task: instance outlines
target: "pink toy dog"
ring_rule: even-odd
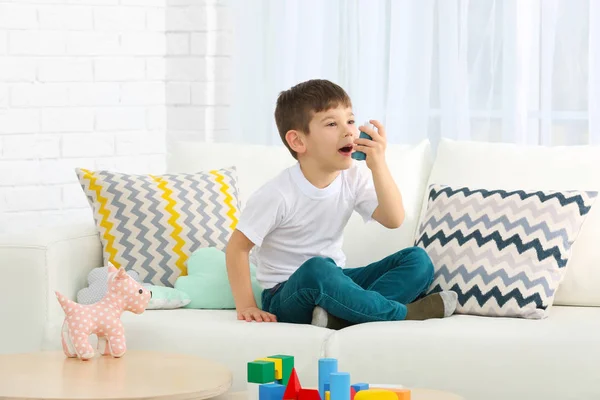
[[[144,288],[122,269],[117,270],[113,265],[109,263],[108,270],[108,290],[104,298],[95,304],[83,305],[70,300],[58,292],[54,292],[66,315],[62,329],[62,344],[63,350],[67,357],[78,357],[83,360],[88,360],[95,355],[94,349],[89,342],[90,334],[96,334],[98,338],[98,350],[103,355],[111,355],[115,357],[122,357],[126,350],[126,343],[123,326],[120,317],[125,310],[138,314],[144,312],[151,298],[151,292]]]

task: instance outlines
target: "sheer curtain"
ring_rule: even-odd
[[[428,137],[435,143],[442,137],[461,139],[551,145],[600,144],[600,2],[595,0],[236,0],[229,0],[234,17],[234,73],[230,131],[220,140],[267,144],[280,144],[273,118],[275,101],[279,92],[301,81],[314,78],[330,79],[344,87],[352,98],[358,122],[371,118],[381,119],[386,125],[390,143],[414,143]]]

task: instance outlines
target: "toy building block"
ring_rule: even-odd
[[[254,360],[257,361],[263,361],[270,362],[274,363],[275,367],[275,379],[282,380],[283,373],[282,366],[282,359],[272,358],[261,358]]]
[[[326,391],[330,391],[330,383],[328,382],[327,381],[324,385],[324,390]]]
[[[262,384],[267,383],[273,383],[275,380],[275,363],[271,361],[266,361],[256,360],[258,361],[248,362],[247,367],[247,382],[252,383]]]
[[[356,383],[350,386],[352,386],[356,392],[360,392],[358,391],[363,390],[369,389],[369,384],[367,383]]]
[[[267,357],[274,359],[282,359],[282,375],[281,384],[287,385],[293,368],[294,368],[294,357],[289,355],[277,354],[279,355],[274,355]]]
[[[285,390],[285,386],[279,384],[273,383],[268,383],[266,384],[261,384],[259,387],[259,400],[282,400]]]
[[[283,400],[298,400],[298,394],[301,388],[301,385],[296,372],[295,368],[292,368],[292,370],[285,392],[283,396]]]
[[[392,391],[385,389],[375,389],[369,388],[371,389],[363,390],[359,391],[355,396],[355,400],[398,400],[397,394]]]
[[[321,398],[318,390],[317,389],[313,389],[301,388],[298,394],[298,400],[321,400]]]
[[[409,389],[401,388],[395,388],[392,387],[388,388],[381,388],[381,390],[384,390],[392,392],[396,394],[397,398],[397,400],[410,400],[411,396],[411,393]]]
[[[350,374],[346,372],[334,372],[330,374],[330,384],[331,400],[349,400],[351,395],[350,388]]]
[[[334,358],[321,358],[318,362],[318,387],[319,393],[322,399],[325,397],[325,384],[330,382],[330,374],[338,371],[338,360]]]
[[[330,392],[328,389],[325,393],[325,400],[330,400]]]
[[[354,398],[357,392],[356,391],[354,388],[354,387],[351,386],[350,389],[350,400],[354,400]]]

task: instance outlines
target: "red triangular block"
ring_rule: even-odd
[[[318,390],[316,389],[301,389],[298,395],[298,400],[321,400],[321,398]]]
[[[289,378],[288,383],[282,400],[298,400],[298,394],[301,388],[301,385],[294,367]]]
[[[350,390],[350,400],[354,400],[354,398],[356,394],[356,391],[355,390],[351,385]]]

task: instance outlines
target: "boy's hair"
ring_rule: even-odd
[[[290,130],[298,130],[308,134],[309,132],[309,124],[314,114],[340,105],[348,107],[352,106],[351,99],[344,89],[331,81],[319,79],[313,79],[298,84],[287,90],[280,93],[277,100],[275,112],[275,120],[281,139],[294,158],[297,159],[297,153],[291,149],[285,138],[286,133]]]

